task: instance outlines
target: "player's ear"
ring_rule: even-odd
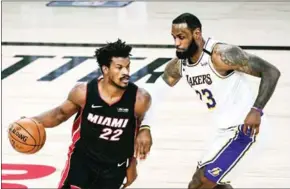
[[[197,28],[192,31],[193,37],[196,41],[197,40],[201,38],[202,37],[201,33],[201,29],[199,28]]]
[[[108,74],[109,68],[107,66],[103,65],[102,68],[103,75],[104,74]]]

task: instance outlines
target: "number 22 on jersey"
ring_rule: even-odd
[[[206,100],[206,104],[209,110],[210,108],[210,110],[216,107],[216,102],[211,91],[208,89],[203,89],[201,90],[195,90],[198,95],[199,95],[201,101],[202,99],[202,101]]]
[[[120,137],[119,137],[123,132],[123,130],[122,129],[118,129],[114,130],[110,128],[105,128],[102,130],[102,134],[100,134],[100,138],[111,141],[119,141],[120,139]]]

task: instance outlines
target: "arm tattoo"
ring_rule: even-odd
[[[224,45],[220,45],[218,51],[220,54],[221,60],[226,64],[230,66],[236,67],[236,70],[255,76],[260,77],[259,72],[255,70],[251,69],[250,65],[249,64],[249,58],[250,58],[248,54],[238,47],[234,46]]]
[[[181,67],[180,62],[178,58],[177,58],[170,60],[165,69],[162,77],[163,79],[168,85],[173,86],[179,81],[182,76],[181,75]]]
[[[220,45],[217,50],[217,54],[219,52],[222,62],[231,67],[235,70],[243,72],[251,75],[256,76],[261,78],[258,95],[254,104],[254,106],[263,109],[267,103],[272,95],[275,89],[277,83],[280,76],[280,71],[274,66],[268,62],[259,57],[252,54],[247,53],[240,48],[236,46],[226,45]]]

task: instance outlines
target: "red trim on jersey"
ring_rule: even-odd
[[[86,84],[85,101],[84,106],[79,112],[79,113],[78,117],[76,117],[73,123],[72,130],[72,142],[70,146],[69,147],[68,154],[68,158],[67,160],[64,168],[61,175],[61,179],[59,183],[58,188],[60,188],[62,187],[64,183],[67,178],[69,171],[70,167],[70,163],[71,157],[74,151],[75,147],[75,145],[80,138],[81,138],[80,133],[81,130],[82,116],[84,109],[86,106],[88,92],[87,90],[87,86]],[[75,187],[77,186],[72,186]]]
[[[71,136],[73,137],[74,132],[78,129],[81,122],[81,118],[83,111],[84,110],[81,110],[78,116],[74,121],[72,128],[72,134],[71,132],[72,135]]]
[[[72,129],[72,143],[69,147],[68,158],[67,160],[64,168],[61,175],[61,180],[60,180],[58,188],[60,188],[62,187],[64,183],[67,178],[69,172],[70,166],[70,162],[72,154],[74,151],[75,146],[76,142],[80,139],[80,133],[82,117],[83,110],[81,110],[81,112],[75,121],[74,121]]]

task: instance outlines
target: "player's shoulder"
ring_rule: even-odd
[[[138,87],[137,93],[136,96],[135,107],[135,111],[136,115],[143,115],[144,111],[145,113],[151,105],[152,101],[151,100],[151,96],[147,90],[143,88]]]
[[[72,91],[73,91],[77,93],[82,93],[86,94],[87,92],[91,92],[92,88],[93,88],[97,87],[98,83],[102,78],[102,77],[97,78],[97,77],[94,78],[88,81],[82,82],[78,82],[73,86]]]
[[[213,46],[212,49],[212,53],[215,54],[219,54],[225,52],[237,51],[241,51],[243,49],[237,45],[231,44],[232,43],[228,43],[221,41],[215,41]]]
[[[72,87],[71,92],[76,93],[82,93],[86,92],[87,88],[88,82],[79,82],[81,83],[77,83]]]
[[[83,107],[86,101],[87,84],[87,82],[83,82],[79,83],[76,83],[72,88],[69,93],[68,98],[70,100]]]
[[[136,94],[136,101],[140,103],[146,103],[151,102],[151,96],[149,92],[144,88],[140,87],[138,87]]]
[[[138,85],[132,82],[129,82],[129,87],[134,88],[135,89],[137,94],[136,95],[144,96],[148,96],[149,95],[150,96],[149,92],[143,87],[145,86]]]

